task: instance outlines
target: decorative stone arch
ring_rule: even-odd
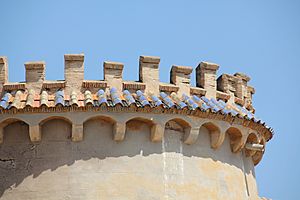
[[[4,143],[3,142],[4,134],[4,130],[6,126],[7,128],[7,126],[16,122],[21,122],[25,123],[29,128],[29,123],[26,121],[20,118],[8,118],[0,122],[0,144]]]
[[[126,121],[127,124],[129,121],[135,120],[143,122],[150,125],[150,124],[154,124],[154,120],[150,117],[142,116],[138,116],[136,117],[132,117],[127,120]]]
[[[230,140],[230,144],[232,152],[235,153],[239,151],[243,148],[245,141],[243,140],[243,136],[242,132],[239,128],[235,127],[229,127],[226,131],[225,133],[229,135]]]
[[[117,121],[117,119],[115,119],[111,116],[103,114],[97,114],[95,115],[90,115],[86,117],[82,118],[82,122],[83,124],[89,121],[90,120],[96,119],[100,119],[110,123],[116,123]]]
[[[0,123],[0,127],[3,127],[4,128],[10,124],[16,122],[20,121],[26,123],[28,126],[29,124],[29,122],[21,118],[18,118],[15,117],[11,118],[7,118],[1,121]]]
[[[84,120],[82,124],[82,134],[84,134],[80,137],[83,139],[83,135],[85,134],[84,131],[84,127],[86,123],[92,120],[102,120],[106,122],[107,124],[111,124],[113,127],[114,132],[113,137],[116,137],[116,134],[115,133],[117,121],[111,117],[106,115],[93,115],[95,116],[90,116],[84,119]]]
[[[95,115],[97,116],[88,117],[84,119],[83,124],[84,124],[89,121],[91,120],[98,119],[99,119],[112,124],[116,123],[116,120],[109,116],[103,115]]]
[[[48,116],[43,118],[39,121],[39,125],[41,126],[47,122],[53,120],[57,119],[62,120],[71,124],[72,124],[72,120],[67,117],[63,116]]]
[[[218,125],[212,122],[206,122],[202,124],[201,127],[205,127],[208,131],[210,136],[210,142],[211,148],[215,149],[219,148],[222,144],[225,138],[225,134]]]
[[[165,126],[164,129],[169,129],[178,131],[183,132],[183,138],[182,138],[184,143],[187,144],[193,144],[196,140],[198,136],[199,133],[193,129],[191,123],[188,122],[184,119],[178,117],[176,118],[172,118],[165,122]],[[198,128],[197,130],[199,130]]]
[[[257,144],[259,143],[259,139],[258,135],[254,132],[250,132],[247,137],[246,144]],[[256,152],[255,150],[247,149],[246,147],[245,151],[245,155],[248,157],[253,156]]]
[[[72,120],[67,117],[63,116],[47,116],[49,117],[45,117],[40,120],[37,126],[31,126],[30,136],[31,135],[35,138],[34,141],[40,141],[42,136],[42,126],[48,122],[52,121],[53,120],[61,120],[67,123],[72,126],[71,135],[71,136],[73,140],[74,130],[74,123],[73,125]]]
[[[130,125],[130,121],[131,122],[134,120],[142,122],[148,125],[150,129],[151,135],[150,133],[150,137],[151,141],[156,142],[161,141],[163,136],[164,130],[162,125],[156,122],[151,118],[145,117],[133,117],[126,121],[125,126],[126,126],[125,131],[126,133],[126,131]]]

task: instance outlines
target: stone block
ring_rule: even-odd
[[[67,54],[64,56],[65,60],[65,75],[66,86],[65,93],[68,95],[70,95],[71,90],[76,91],[74,92],[79,92],[82,86],[82,83],[84,79],[84,54]]]
[[[160,59],[159,57],[149,56],[140,56],[139,65],[139,80],[144,83],[146,84],[145,94],[146,93],[147,94],[152,93],[156,95],[160,94],[159,93],[159,65]]]
[[[115,62],[105,61],[103,65],[104,71],[104,79],[107,83],[107,86],[111,88],[111,87],[115,87],[118,91],[122,91],[123,89],[123,84],[122,86],[123,78],[123,72],[124,64],[122,63]]]
[[[173,65],[171,69],[170,77],[170,81],[171,83],[176,85],[179,86],[178,94],[179,98],[183,94],[189,95],[190,93],[190,82],[192,70],[192,67],[186,66],[181,66]]]
[[[33,142],[39,142],[41,139],[41,129],[39,125],[30,125],[29,128],[29,132],[30,140]]]
[[[215,98],[216,96],[217,85],[216,78],[216,73],[219,68],[220,67],[216,64],[207,62],[202,62],[197,66],[196,71],[196,85],[197,87],[201,87],[207,90],[206,95],[206,97],[211,98]]]

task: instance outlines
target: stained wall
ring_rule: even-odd
[[[150,127],[148,123],[138,120],[132,120],[126,123],[125,139],[120,142],[113,141],[112,137],[113,124],[109,121],[98,117],[87,120],[84,124],[84,139],[79,142],[72,142],[70,138],[72,129],[70,122],[62,119],[52,119],[41,124],[42,140],[38,143],[30,143],[27,124],[23,122],[14,122],[4,128],[4,141],[0,146],[0,199],[40,199],[54,200],[77,199],[146,199],[190,199],[258,199],[253,163],[251,157],[245,157],[242,151],[235,153],[231,152],[229,135],[226,135],[223,144],[217,149],[211,148],[209,132],[205,127],[201,128],[196,143],[192,145],[187,145],[182,142],[183,132],[183,127],[175,122],[166,125],[164,136],[162,142],[150,142]]]

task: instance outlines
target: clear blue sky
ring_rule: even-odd
[[[102,66],[104,60],[118,61],[125,63],[124,79],[131,80],[138,80],[138,55],[153,55],[161,57],[160,73],[161,81],[168,82],[170,66],[174,64],[191,66],[196,67],[200,61],[212,61],[221,65],[218,74],[227,73],[244,72],[252,77],[250,84],[257,88],[254,97],[254,105],[257,110],[257,115],[274,128],[276,132],[273,139],[268,143],[266,152],[262,161],[256,168],[256,172],[260,195],[270,197],[274,199],[300,199],[299,183],[300,175],[300,162],[299,155],[300,151],[299,106],[300,90],[299,83],[300,65],[300,2],[288,0],[253,0],[249,1],[233,0],[223,1],[219,0],[205,1],[166,1],[90,1],[29,1],[1,0],[0,5],[0,55],[6,55],[9,59],[9,81],[24,81],[24,61],[46,60],[46,79],[51,80],[64,79],[63,71],[64,67],[63,55],[67,53],[85,53],[85,79],[103,79]],[[193,85],[195,80],[193,72]]]

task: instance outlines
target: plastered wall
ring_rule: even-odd
[[[30,142],[28,131],[28,125],[22,122],[17,122],[10,124],[4,128],[4,142],[0,146],[0,199],[18,200],[30,199],[35,200],[48,199],[46,200],[87,199],[93,200],[99,199],[120,200],[135,199],[154,200],[158,199],[175,200],[186,199],[190,200],[207,199],[258,199],[253,163],[251,157],[244,157],[243,152],[233,153],[230,148],[229,136],[227,134],[223,143],[216,151],[210,145],[210,139],[208,131],[205,127],[201,127],[199,137],[194,145],[182,144],[183,128],[175,122],[170,126],[166,126],[163,140],[159,142],[151,142],[149,124],[136,120],[127,122],[125,138],[122,142],[113,141],[112,133],[113,125],[108,121],[102,119],[94,118],[84,123],[84,139],[79,142],[71,142],[71,124],[61,119],[54,119],[46,122],[41,126],[42,138],[41,142],[34,144]]]

